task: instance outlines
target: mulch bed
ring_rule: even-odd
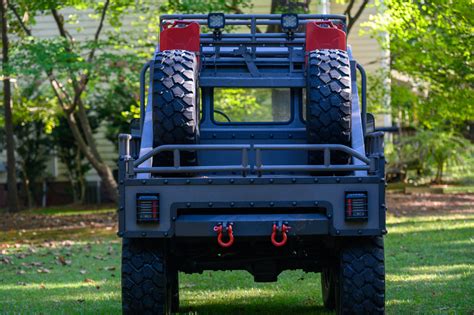
[[[37,230],[46,229],[69,228],[79,228],[90,227],[94,228],[105,227],[110,227],[116,225],[117,221],[117,215],[111,212],[94,214],[74,215],[39,215],[28,213],[21,213],[10,214],[6,213],[0,214],[0,231],[21,230],[27,230],[32,229]]]
[[[434,194],[430,193],[422,194],[409,194],[387,193],[386,200],[388,209],[388,213],[392,213],[396,216],[409,216],[432,215],[436,215],[448,213],[451,214],[474,214],[474,194]]]

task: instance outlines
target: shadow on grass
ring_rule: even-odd
[[[219,303],[206,304],[206,302],[195,307],[181,307],[179,314],[244,314],[248,315],[259,314],[280,314],[285,315],[292,314],[296,315],[325,314],[333,314],[333,312],[328,311],[322,306],[306,305],[293,305],[284,301],[280,301],[276,298],[272,301],[262,305],[262,301],[258,297],[246,299],[241,301],[237,300],[227,301],[223,301]]]

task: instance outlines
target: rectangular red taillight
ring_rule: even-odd
[[[141,194],[137,196],[136,212],[137,218],[137,223],[159,223],[159,194]]]
[[[367,192],[345,192],[345,220],[359,220],[368,221],[368,201]]]

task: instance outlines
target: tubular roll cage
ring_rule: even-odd
[[[370,175],[377,171],[377,164],[360,152],[346,146],[330,144],[284,144],[274,145],[252,144],[247,145],[213,144],[181,145],[164,145],[154,148],[134,161],[130,154],[130,139],[125,135],[120,135],[119,152],[126,159],[127,177],[132,177],[139,173],[188,173],[211,172],[242,172],[242,176],[255,171],[259,177],[265,172],[282,171],[298,172],[305,171],[367,171]],[[200,34],[200,51],[201,69],[212,69],[200,73],[200,86],[204,88],[221,86],[222,82],[229,82],[225,78],[215,77],[212,68],[219,65],[246,63],[252,76],[255,76],[255,81],[261,78],[269,86],[273,86],[277,81],[272,82],[270,77],[252,71],[256,64],[272,64],[276,62],[291,66],[285,80],[289,86],[303,88],[307,86],[303,68],[295,69],[294,64],[304,65],[306,56],[305,49],[305,32],[285,33],[257,33],[258,25],[281,25],[281,14],[260,14],[255,15],[239,14],[225,14],[225,26],[249,26],[250,33],[223,33],[218,36],[212,33]],[[187,166],[180,166],[180,156],[182,151],[202,151],[205,150],[218,150],[241,151],[241,165]],[[300,150],[325,152],[323,165],[267,165],[263,164],[262,151],[269,150]],[[364,68],[351,59],[351,70],[354,76],[359,71],[361,78],[361,104],[360,108],[362,131],[362,136],[366,136],[366,84],[367,80]],[[207,25],[208,14],[173,14],[160,16],[160,29],[164,30],[165,24],[183,21],[188,23],[195,22],[201,25]],[[141,138],[145,119],[146,80],[152,61],[144,65],[140,74],[140,133],[133,138]],[[346,17],[342,15],[328,15],[298,14],[299,26],[304,25],[311,21],[327,21],[342,25],[342,29],[346,30]],[[173,166],[163,167],[138,167],[163,150],[173,152]],[[330,154],[336,151],[348,153],[357,162],[349,165],[330,165]],[[374,144],[380,135],[373,133],[368,135],[367,141]],[[249,165],[249,151],[255,151],[255,165]],[[370,152],[381,152],[377,145],[372,145],[374,150],[368,150],[370,157]],[[234,77],[231,83],[235,84],[239,79]]]

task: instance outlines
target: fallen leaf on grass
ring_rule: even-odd
[[[71,265],[72,261],[71,260],[67,260],[63,257],[65,256],[59,256],[58,255],[57,260],[60,264],[64,266],[69,265]]]
[[[82,269],[78,272],[83,275],[87,273],[87,271],[83,269]]]
[[[27,273],[23,270],[19,270],[18,269],[17,274],[24,274]]]
[[[9,258],[5,256],[1,256],[0,259],[0,263],[5,264],[13,264],[13,261]]]
[[[114,266],[108,266],[103,269],[106,271],[115,271],[116,269],[116,267]]]
[[[44,284],[45,283],[41,283],[39,287],[41,288],[39,289],[45,289],[46,288]]]
[[[75,242],[70,240],[66,240],[60,243],[62,244],[60,245],[64,246],[69,247],[75,244]]]
[[[104,257],[100,255],[97,255],[92,257],[95,259],[100,260],[105,260],[105,258]]]
[[[50,270],[46,268],[40,268],[36,271],[39,273],[50,273]]]
[[[84,281],[86,283],[95,283],[95,281],[89,278],[85,278]]]

